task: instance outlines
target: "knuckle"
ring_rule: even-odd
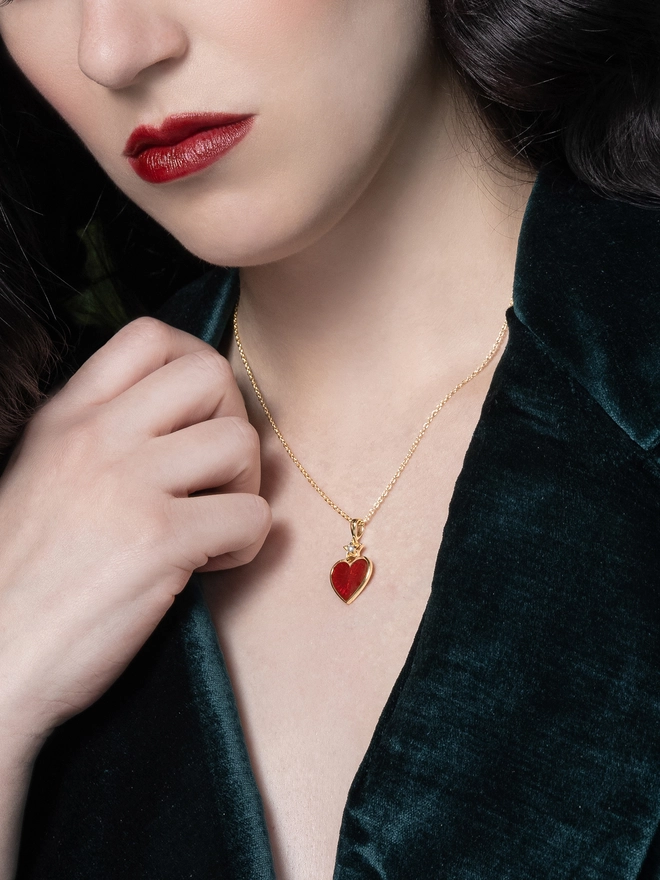
[[[231,430],[237,435],[240,447],[251,459],[258,458],[260,453],[260,439],[257,431],[247,419],[236,416],[228,416],[223,419],[225,425],[231,426]]]
[[[66,427],[55,432],[47,429],[53,426],[47,426],[46,435],[50,435],[54,442],[52,446],[56,451],[57,458],[62,463],[72,467],[97,470],[121,459],[123,448],[116,440],[116,426],[103,409],[93,407],[77,418],[67,420]]]
[[[208,561],[208,556],[197,544],[193,537],[198,529],[190,528],[198,519],[200,529],[204,531],[204,515],[197,511],[187,511],[188,527],[185,527],[180,515],[175,514],[171,504],[165,515],[160,521],[161,531],[158,536],[162,546],[167,548],[167,553],[176,567],[182,567],[190,571],[203,565]]]
[[[68,381],[43,399],[33,413],[26,427],[26,431],[38,433],[42,430],[48,433],[56,432],[68,424],[75,413],[66,392]]]
[[[264,536],[270,529],[272,522],[272,514],[270,506],[266,500],[260,495],[252,494],[246,497],[247,511],[254,528],[259,536]]]
[[[171,547],[173,538],[177,531],[176,524],[164,504],[162,508],[150,509],[147,515],[143,515],[139,531],[141,545],[150,550],[155,550],[159,553]]]
[[[121,535],[120,544],[133,554],[153,559],[166,561],[176,538],[178,523],[168,507],[168,498],[162,498],[145,491],[143,487],[128,486],[121,468],[117,468],[114,472],[108,471],[101,483],[109,509],[114,510],[122,503],[123,516],[115,522],[117,534]],[[130,498],[130,504],[126,504],[126,497]]]
[[[255,543],[245,548],[224,555],[222,567],[226,569],[238,567],[246,564],[252,561],[257,555],[260,549],[260,545]]]
[[[153,347],[161,347],[166,345],[170,340],[174,331],[170,326],[155,318],[148,316],[143,316],[132,321],[120,330],[117,335],[118,337],[132,341],[136,340]]]
[[[209,380],[214,384],[220,383],[224,386],[234,381],[234,376],[228,361],[212,348],[207,347],[188,355],[188,361],[195,367]]]

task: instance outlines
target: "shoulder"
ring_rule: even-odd
[[[520,239],[514,291],[514,312],[554,361],[580,383],[632,439],[647,451],[660,444],[660,210],[602,198],[569,174],[548,170],[540,173],[527,208]]]

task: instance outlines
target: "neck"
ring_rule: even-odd
[[[498,334],[511,294],[519,229],[531,182],[514,179],[479,161],[477,150],[470,150],[458,123],[455,103],[438,81],[431,77],[418,91],[386,157],[363,192],[339,222],[306,249],[276,262],[241,269],[240,329],[247,353],[267,399],[275,405],[296,399],[296,424],[328,411],[324,401],[358,399],[365,391],[410,401],[411,389],[425,401],[432,399],[431,389],[450,388],[482,361]]]

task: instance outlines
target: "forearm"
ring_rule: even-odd
[[[34,762],[38,749],[32,744],[28,746],[23,742],[19,742],[10,735],[1,735],[0,740],[0,880],[13,880],[15,875],[24,809]]]

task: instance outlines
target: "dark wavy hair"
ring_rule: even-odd
[[[9,448],[48,387],[129,318],[152,310],[178,286],[202,271],[202,265],[129,201],[108,180],[67,127],[24,80],[0,46],[0,396],[0,450]],[[430,15],[440,52],[461,90],[477,111],[502,154],[513,163],[537,170],[550,163],[561,163],[597,191],[610,198],[660,205],[660,3],[656,0],[429,0]]]

